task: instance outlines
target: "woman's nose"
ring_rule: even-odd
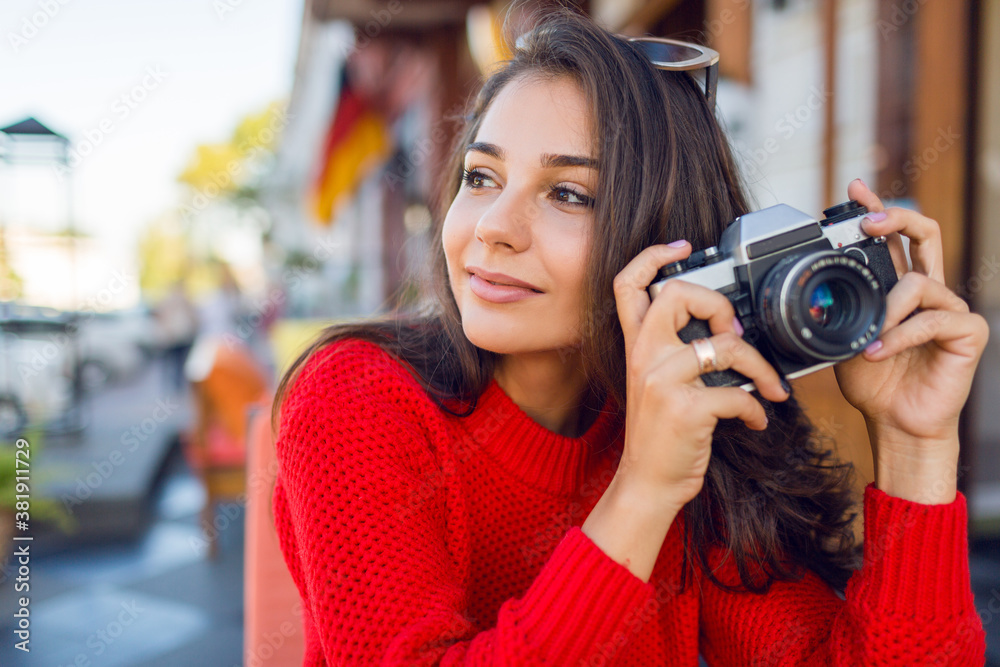
[[[533,198],[527,193],[520,194],[507,187],[482,214],[477,224],[475,232],[477,240],[493,249],[507,248],[515,252],[522,252],[531,245],[531,224],[538,214],[538,207]]]

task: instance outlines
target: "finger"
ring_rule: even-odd
[[[631,260],[616,276],[613,284],[617,311],[624,335],[626,350],[631,350],[643,320],[650,305],[650,299],[646,289],[654,279],[659,269],[668,264],[684,259],[690,255],[692,249],[690,244],[685,241],[675,241],[675,246],[660,244],[648,247]]]
[[[907,253],[900,234],[894,232],[886,237],[891,259],[893,263],[897,278],[897,280],[911,270],[910,262],[907,257]]]
[[[988,328],[983,317],[974,313],[945,310],[926,310],[916,315],[884,335],[876,342],[881,342],[881,346],[872,343],[865,351],[865,357],[872,361],[880,361],[911,348],[918,347],[932,341],[947,352],[967,357],[977,362],[988,339]]]
[[[940,228],[937,222],[912,210],[896,207],[892,207],[881,213],[868,214],[862,222],[862,229],[871,236],[888,236],[896,231],[910,239],[909,251],[914,270],[940,282],[944,282],[943,263],[943,251]]]
[[[858,177],[848,185],[848,198],[857,202],[863,205],[871,212],[880,212],[884,210],[884,205],[876,194]]]
[[[649,308],[638,337],[647,340],[649,344],[660,346],[666,345],[679,346],[685,344],[676,333],[682,329],[694,318],[707,321],[710,329],[714,333],[736,331],[735,311],[729,299],[715,290],[679,279],[672,279],[667,281]]]
[[[785,401],[790,394],[782,387],[781,379],[774,367],[763,357],[759,351],[733,332],[724,332],[708,338],[716,352],[716,370],[733,370],[741,373],[753,381],[761,395],[772,401]],[[682,382],[691,382],[700,377],[701,371],[698,356],[691,344],[673,350],[664,362],[665,372],[670,373]]]
[[[723,419],[740,419],[752,430],[763,430],[767,427],[768,421],[762,405],[748,393],[736,387],[711,387],[703,390],[707,407],[716,418]]]
[[[898,325],[918,308],[929,310],[944,310],[958,312],[969,312],[969,305],[945,285],[919,273],[911,272],[904,275],[888,293],[886,301],[886,316],[883,325],[883,332],[887,332]]]
[[[859,178],[851,182],[848,187],[848,198],[857,201],[866,207],[870,213],[880,213],[885,211],[884,205],[878,196]],[[904,247],[898,233],[886,234],[891,257],[898,279],[909,270],[909,265]]]

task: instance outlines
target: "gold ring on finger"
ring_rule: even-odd
[[[718,370],[718,359],[716,350],[711,340],[704,338],[692,340],[691,345],[695,353],[699,366],[699,374],[704,374]]]

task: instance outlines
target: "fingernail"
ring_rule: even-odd
[[[875,341],[868,345],[865,349],[866,352],[871,353],[875,353],[879,351],[883,346],[883,341],[879,340],[875,340]]]
[[[733,321],[733,325],[734,329],[739,336],[743,336],[744,332],[744,329],[740,322],[738,318],[734,316]]]
[[[856,180],[861,183],[864,187],[870,190],[869,186],[867,184],[863,179],[859,178],[856,179]]]
[[[882,211],[880,212],[870,213],[865,216],[865,219],[871,222],[875,223],[883,221],[887,216],[886,212]]]
[[[784,377],[780,379],[780,384],[782,388],[789,396],[792,392],[791,386]]]
[[[688,244],[686,240],[677,240],[667,244],[670,247],[677,248],[681,248]]]

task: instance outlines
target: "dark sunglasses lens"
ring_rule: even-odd
[[[661,42],[649,41],[636,41],[635,43],[643,50],[649,60],[654,64],[666,64],[682,62],[696,59],[702,55],[701,51],[691,47]]]

